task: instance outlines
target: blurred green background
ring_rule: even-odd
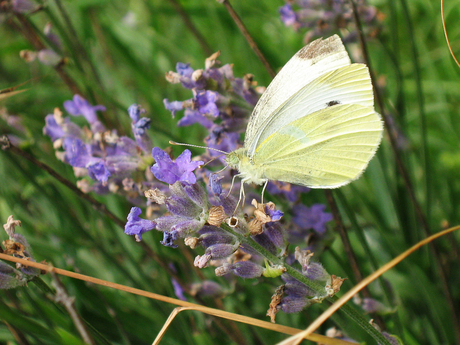
[[[52,143],[42,132],[45,116],[73,96],[73,91],[61,76],[64,72],[75,89],[92,103],[106,105],[104,120],[107,126],[130,135],[130,122],[126,109],[133,103],[142,104],[154,124],[150,131],[155,145],[165,148],[172,139],[200,145],[206,133],[200,126],[178,128],[163,104],[163,99],[184,100],[191,97],[191,91],[166,82],[164,75],[179,62],[190,63],[193,68],[204,68],[204,58],[220,49],[222,63],[232,63],[236,78],[252,72],[259,85],[268,85],[271,78],[253,52],[222,4],[212,0],[172,1],[57,1],[49,0],[37,13],[19,16],[2,12],[0,30],[0,90],[28,81],[27,91],[1,102],[9,114],[20,116],[25,130],[17,132],[0,119],[1,134],[13,134],[24,140],[20,146],[73,182],[77,181],[71,168],[56,159]],[[370,58],[385,105],[399,132],[402,160],[408,171],[431,233],[460,223],[460,71],[448,52],[442,27],[439,2],[422,0],[400,1],[370,1],[383,15],[381,34],[368,42]],[[0,218],[4,224],[11,213],[23,223],[17,231],[27,237],[37,261],[45,260],[55,266],[168,296],[175,297],[168,272],[119,227],[48,175],[22,158],[3,151],[0,155]],[[381,317],[389,333],[396,334],[407,344],[455,344],[454,329],[460,325],[453,318],[449,304],[460,306],[459,233],[435,242],[441,257],[437,260],[426,246],[385,275],[383,280],[370,286],[372,296],[386,304],[393,311]],[[395,163],[394,154],[385,135],[380,149],[361,179],[335,192],[360,266],[365,276],[426,236],[418,219]],[[81,315],[100,335],[97,341],[117,344],[151,344],[174,306],[62,277]],[[22,288],[0,291],[0,343],[11,344],[78,344],[83,343],[69,316],[59,311],[51,300],[34,283]],[[173,264],[184,281],[192,284],[209,278],[225,286],[227,293],[223,299],[197,300],[188,295],[188,300],[265,320],[270,299],[281,279],[252,280],[216,278],[212,268],[192,269],[195,252],[183,246],[176,250],[159,245],[162,235],[152,231],[144,236],[144,240],[165,266]],[[304,30],[296,32],[281,22],[277,9],[285,2],[246,0],[231,2],[272,66],[278,70],[303,44]],[[183,312],[176,318],[163,340],[163,344],[215,344],[235,344],[243,341],[247,344],[274,344],[285,336],[270,331],[214,319],[196,312]],[[62,41],[67,62],[60,71],[36,61],[29,63],[20,58],[20,50],[36,50],[28,38],[26,27],[46,42],[40,34],[48,21]],[[345,292],[355,284],[339,236],[319,258],[330,273],[349,278],[341,288]],[[304,329],[327,305],[315,305],[296,315],[277,314],[277,323]],[[459,5],[451,1],[445,4],[446,23],[454,52],[460,55]],[[329,321],[318,331],[336,326],[358,341],[374,342],[342,314]],[[131,206],[124,198],[114,195],[96,197],[120,218],[125,219]],[[453,301],[447,301],[439,275],[439,264],[444,267]],[[325,201],[323,191],[312,191],[304,197],[308,205]],[[188,27],[185,18],[190,21],[206,42],[207,51]],[[360,58],[358,43],[348,46],[353,59]]]

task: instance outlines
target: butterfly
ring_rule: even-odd
[[[226,158],[228,166],[239,171],[238,175],[244,183],[266,184],[269,180],[283,181],[312,188],[336,188],[347,184],[360,176],[377,150],[382,138],[383,124],[380,115],[374,111],[373,89],[368,69],[364,64],[352,63],[339,36],[335,35],[326,39],[317,39],[298,51],[284,66],[269,85],[257,103],[249,120],[243,147],[229,153]]]

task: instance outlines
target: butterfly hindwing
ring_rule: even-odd
[[[337,104],[305,116],[280,128],[257,147],[256,151],[253,157],[254,163],[264,170],[264,176],[270,180],[278,180],[306,186],[313,188],[335,188],[346,184],[358,178],[374,154],[381,140],[383,126],[380,116],[371,107],[354,104]]]

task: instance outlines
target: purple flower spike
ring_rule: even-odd
[[[169,184],[173,184],[178,181],[188,184],[192,184],[196,183],[196,177],[193,172],[197,168],[205,162],[201,161],[191,161],[191,152],[187,149],[173,162],[167,153],[155,146],[152,151],[152,155],[156,162],[152,167],[151,171],[158,180]]]
[[[330,213],[324,212],[326,206],[322,204],[315,204],[310,208],[304,205],[300,204],[295,206],[294,206],[293,210],[295,215],[293,219],[294,223],[303,228],[308,229],[313,228],[316,232],[320,234],[324,234],[326,229],[326,223],[332,220],[332,216]]]
[[[105,111],[106,109],[104,106],[100,105],[93,106],[86,100],[79,95],[75,94],[72,101],[68,100],[64,102],[64,107],[69,114],[76,116],[83,115],[90,124],[92,124],[98,121],[96,111]]]
[[[153,229],[155,226],[155,222],[153,221],[142,219],[138,217],[142,212],[141,208],[136,207],[132,207],[130,212],[127,218],[129,220],[126,224],[124,233],[128,235],[134,235],[137,241],[142,241],[142,234]]]

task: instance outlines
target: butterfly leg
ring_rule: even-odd
[[[267,185],[269,181],[268,179],[267,179],[264,184],[262,191],[261,198],[261,204],[265,203],[264,202],[264,195]]]
[[[231,186],[228,193],[226,197],[228,198],[233,188],[234,184],[235,178],[240,176],[241,175],[237,174],[233,176]]]
[[[235,214],[241,202],[242,199],[243,201],[242,206],[241,206],[243,209],[245,197],[244,184],[246,181],[247,180],[243,179],[241,180],[240,193],[240,194],[238,202],[233,213],[234,214]],[[238,176],[240,175],[235,175]]]

